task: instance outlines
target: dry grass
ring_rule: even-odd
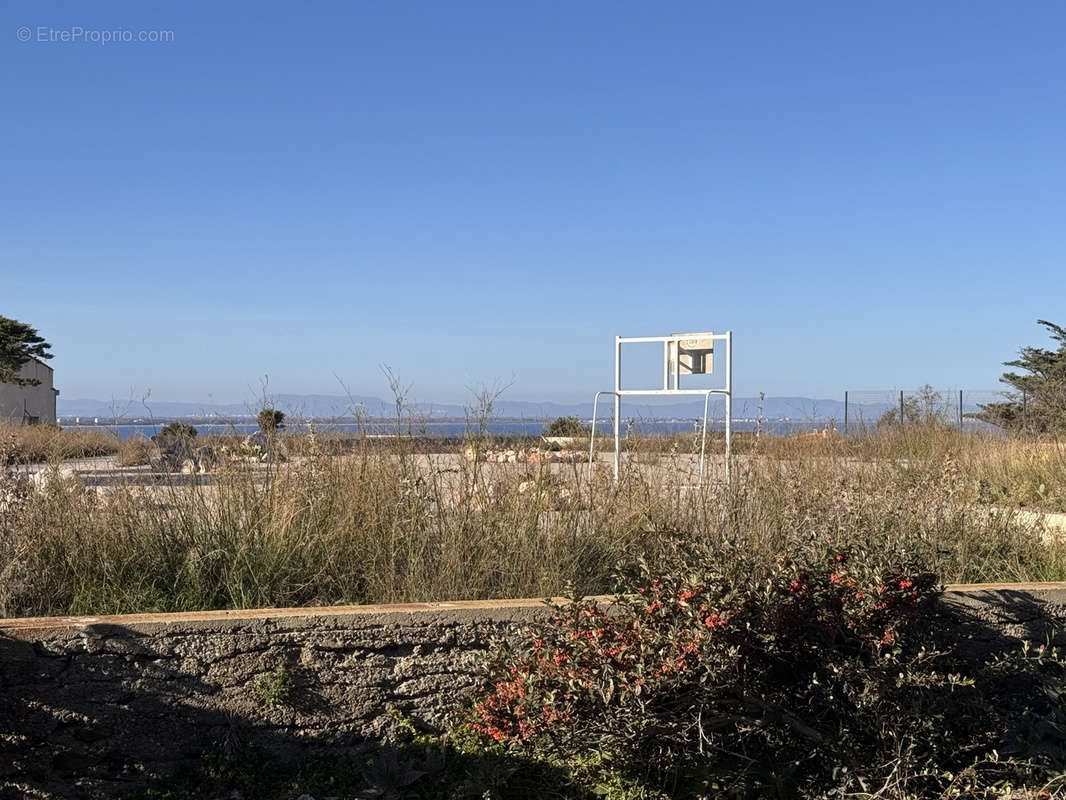
[[[117,454],[116,463],[118,467],[129,467],[148,465],[156,447],[145,437],[135,436],[122,442]]]
[[[65,431],[55,426],[40,425],[30,426],[10,426],[0,425],[0,466],[16,463],[53,462],[75,458],[115,454],[119,449],[120,443],[113,434],[102,432],[77,432]]]
[[[993,448],[978,448],[961,451],[959,458],[960,464],[978,485],[979,499],[1013,507],[1026,507],[1066,513],[1066,442],[1038,441],[1026,442],[1010,441]]]
[[[590,478],[583,464],[555,470],[533,465],[483,466],[458,461],[438,462],[419,454],[418,441],[351,438],[341,446],[330,438],[306,437],[298,443],[301,456],[270,470],[239,463],[223,467],[213,485],[121,486],[98,491],[73,481],[52,480],[44,490],[10,482],[0,489],[0,615],[95,613],[552,595],[571,587],[586,593],[610,591],[614,569],[661,557],[696,536],[723,548],[743,548],[769,559],[781,558],[801,540],[858,541],[865,547],[907,549],[948,582],[1066,579],[1066,544],[1047,541],[1031,523],[980,512],[981,501],[1024,503],[1031,491],[1055,504],[1066,486],[1066,466],[1062,446],[945,435],[934,442],[797,438],[749,442],[731,486],[710,482],[701,490],[681,489],[669,465],[691,451],[691,441],[662,442],[653,468],[631,460],[617,488],[602,467]]]
[[[1048,438],[1008,439],[992,433],[963,433],[953,428],[934,425],[915,425],[867,436],[842,436],[832,431],[783,436],[757,436],[747,432],[734,435],[733,452],[739,456],[755,457],[790,463],[828,460],[852,465],[891,462],[899,466],[950,461],[959,469],[961,482],[957,488],[978,503],[1066,513],[1066,442]],[[670,436],[635,437],[626,443],[626,450],[641,464],[667,464],[671,455],[699,453],[699,439],[691,433]],[[724,435],[720,432],[708,435],[707,453],[724,454]],[[609,449],[610,437],[604,437],[604,450]]]

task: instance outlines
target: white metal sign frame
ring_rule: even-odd
[[[621,457],[620,439],[621,397],[637,396],[704,396],[704,404],[699,465],[699,481],[698,486],[702,486],[705,461],[707,422],[710,395],[721,394],[725,399],[725,475],[728,482],[731,476],[732,402],[732,331],[720,334],[678,334],[654,337],[615,337],[615,378],[614,389],[597,392],[594,399],[589,462],[591,469],[595,456],[595,444],[598,403],[601,395],[612,395],[614,399],[613,430],[614,438],[614,451],[613,466],[615,482],[619,479]],[[681,342],[694,337],[704,340],[721,341],[725,346],[725,387],[720,389],[681,389]],[[622,389],[622,344],[662,342],[664,355],[662,389]]]

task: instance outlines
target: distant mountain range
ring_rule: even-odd
[[[58,416],[65,418],[73,417],[139,419],[234,419],[255,417],[259,405],[156,401],[140,402],[113,402],[88,399],[70,399],[59,397]],[[293,419],[333,420],[353,417],[386,418],[395,416],[395,404],[377,397],[281,394],[271,397],[272,404]],[[735,397],[733,401],[733,419],[788,420],[810,422],[843,421],[845,404],[839,399],[819,399],[803,397]],[[592,403],[557,403],[499,399],[493,404],[492,417],[541,421],[572,415],[588,420],[592,414]],[[700,418],[703,412],[703,401],[699,399],[676,402],[656,403],[625,399],[621,412],[625,418],[672,420]],[[464,405],[437,403],[411,404],[410,411],[429,419],[466,419],[471,413]],[[851,420],[876,421],[885,411],[896,407],[892,402],[852,403],[847,411]],[[710,415],[721,418],[724,414],[724,398],[715,395],[710,401]],[[613,408],[611,396],[603,396],[600,401],[598,414],[602,420],[609,417]],[[976,406],[963,411],[977,411]]]

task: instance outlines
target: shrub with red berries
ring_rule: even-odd
[[[901,559],[828,544],[770,566],[748,563],[735,552],[733,564],[682,569],[671,575],[644,572],[610,603],[577,598],[555,610],[554,616],[499,652],[465,722],[469,728],[511,748],[573,763],[607,765],[613,775],[678,796],[723,793],[730,797],[760,796],[772,788],[783,795],[844,782],[859,789],[885,770],[872,754],[908,751],[921,766],[952,764],[971,754],[936,719],[954,713],[972,735],[980,726],[981,703],[974,702],[972,683],[942,669],[930,647],[929,628],[940,589],[936,578]]]

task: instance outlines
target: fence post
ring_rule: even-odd
[[[904,391],[900,389],[900,426],[902,430],[904,423]]]
[[[844,434],[847,435],[848,431],[848,391],[845,389],[844,396]]]
[[[962,431],[963,429],[963,391],[961,388],[959,391],[959,407],[958,414],[959,430]]]

